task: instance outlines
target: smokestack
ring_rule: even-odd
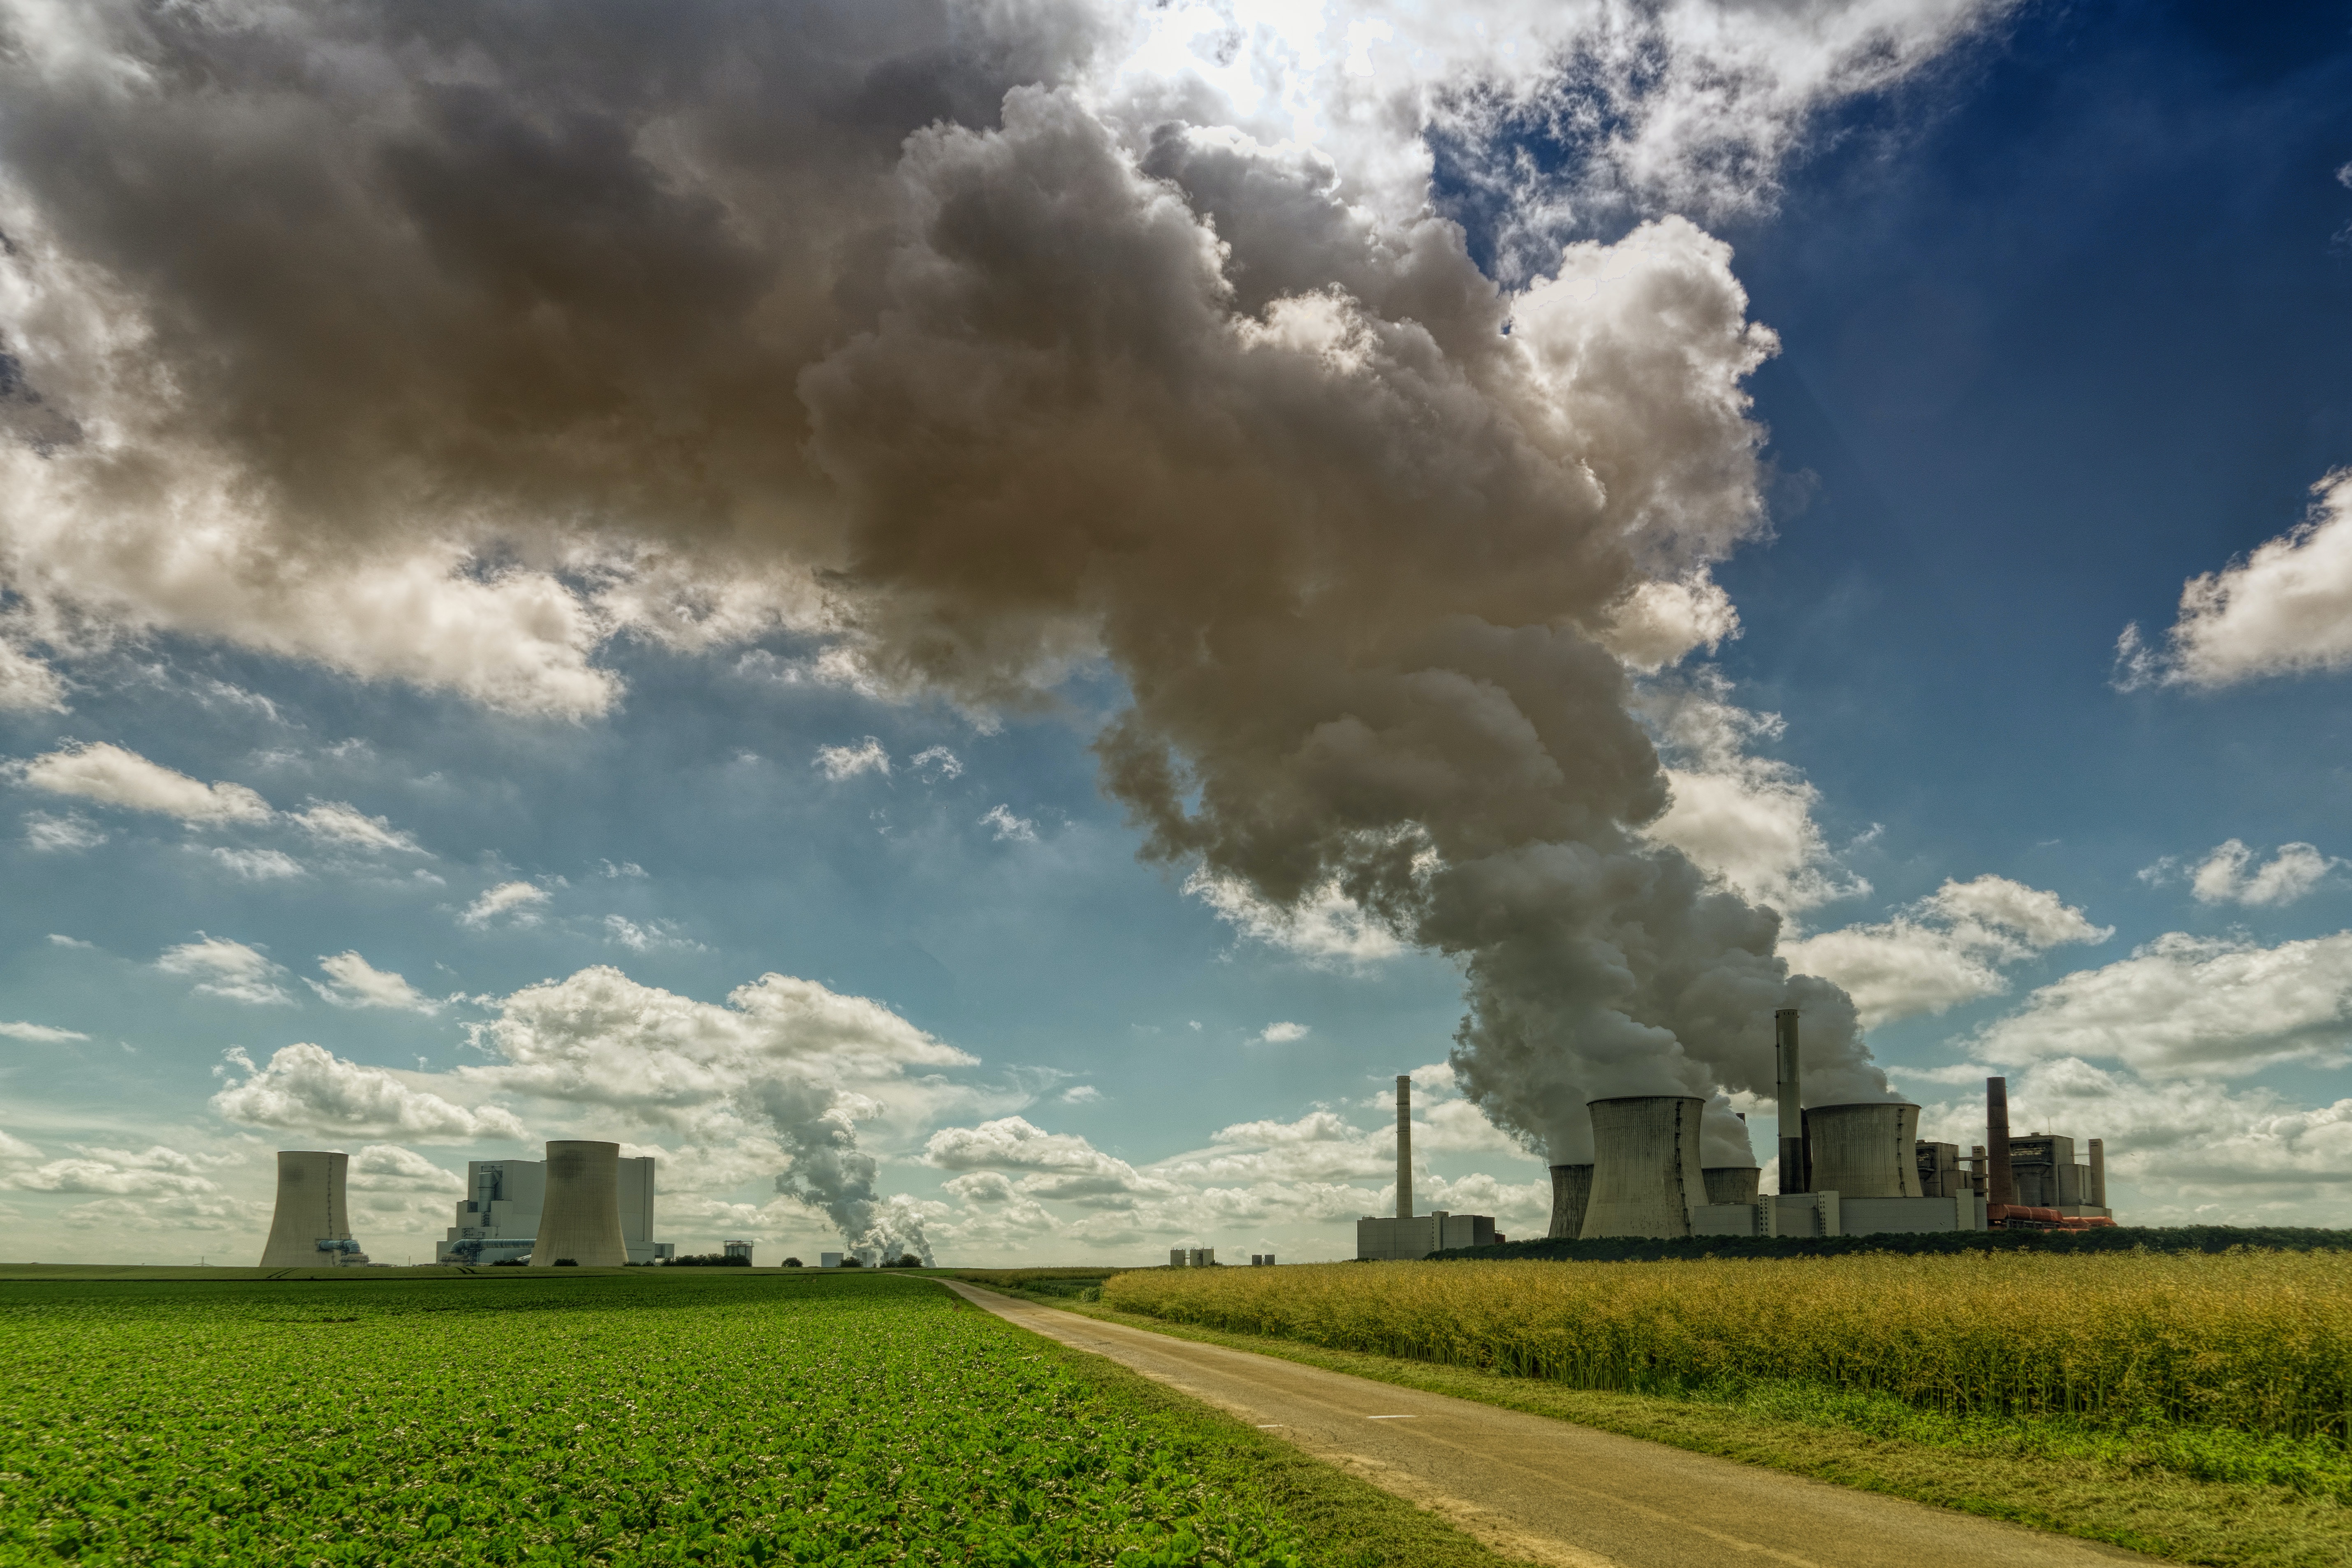
[[[1774,1012],[1780,1191],[1784,1194],[1810,1191],[1806,1142],[1802,1122],[1799,1026],[1800,1009],[1787,1008]]]
[[[1412,1163],[1410,1128],[1410,1076],[1401,1074],[1396,1080],[1397,1100],[1397,1145],[1396,1217],[1400,1219],[1412,1218]]]
[[[566,1258],[582,1267],[622,1267],[627,1260],[619,1209],[619,1144],[591,1141],[550,1141],[546,1145],[546,1189],[541,1220],[531,1256],[531,1267],[543,1268]]]
[[[1988,1131],[1987,1161],[1988,1180],[1986,1194],[1989,1205],[2014,1205],[2017,1200],[2011,1158],[2011,1139],[2005,1077],[1990,1077],[1987,1080]]]
[[[349,1155],[340,1152],[279,1151],[278,1154],[278,1182],[272,1225],[260,1262],[262,1268],[320,1267],[341,1262],[341,1252],[322,1251],[318,1244],[323,1240],[352,1240],[344,1196]]]
[[[1553,1205],[1548,1237],[1575,1239],[1580,1237],[1591,1190],[1594,1166],[1589,1164],[1561,1164],[1549,1166],[1553,1186]]]
[[[2103,1209],[2108,1207],[2105,1187],[2103,1140],[2095,1138],[2088,1141],[2088,1154],[2090,1172],[2091,1205]]]

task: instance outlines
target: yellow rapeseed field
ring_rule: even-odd
[[[2161,1420],[2346,1440],[2352,1409],[2352,1254],[2240,1251],[2217,1256],[2135,1253],[2063,1257],[2002,1252],[1946,1257],[1874,1256],[1763,1261],[1368,1263],[1123,1273],[1103,1288],[1107,1305],[1173,1321],[1542,1378],[1597,1389],[1672,1394],[1785,1378],[1885,1393],[1921,1406],[1965,1415],[2076,1415],[2104,1423]]]

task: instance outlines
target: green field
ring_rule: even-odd
[[[1495,1560],[1387,1499],[1098,1362],[1063,1352],[916,1279],[718,1270],[612,1271],[558,1278],[502,1269],[467,1276],[135,1281],[47,1279],[0,1283],[0,1562],[373,1564],[906,1563],[1166,1564],[1441,1563],[1495,1568]],[[1413,1552],[1387,1552],[1328,1524],[1367,1508]]]

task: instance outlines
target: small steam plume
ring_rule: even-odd
[[[876,1195],[877,1163],[858,1150],[855,1124],[835,1093],[796,1091],[768,1084],[759,1093],[761,1107],[792,1158],[791,1169],[774,1179],[776,1192],[822,1209],[840,1231],[849,1249],[869,1266],[913,1253],[929,1267],[934,1256],[919,1212]]]

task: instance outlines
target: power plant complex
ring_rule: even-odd
[[[614,1267],[664,1262],[676,1255],[671,1244],[653,1241],[656,1161],[650,1157],[622,1159],[617,1142],[555,1140],[545,1144],[545,1159],[469,1162],[467,1189],[435,1258],[441,1263],[527,1262],[535,1267]],[[344,1152],[285,1151],[278,1153],[278,1188],[272,1226],[260,1263],[266,1268],[364,1265],[370,1261],[349,1228],[345,1193],[349,1156]]]
[[[1706,1166],[1702,1162],[1702,1119],[1708,1102],[1696,1096],[1618,1097],[1590,1100],[1593,1163],[1553,1165],[1549,1237],[1826,1237],[1968,1230],[2083,1228],[2114,1224],[2106,1201],[2103,1142],[2088,1141],[2085,1163],[2076,1163],[2074,1140],[2051,1133],[2011,1136],[2004,1079],[1988,1079],[1988,1140],[1962,1157],[1958,1145],[1918,1139],[1919,1106],[1900,1101],[1804,1107],[1798,1010],[1783,1009],[1774,1017],[1780,1192],[1763,1194],[1756,1164]],[[1412,1213],[1409,1079],[1397,1079],[1398,1164],[1396,1217],[1364,1216],[1357,1226],[1359,1259],[1412,1259],[1442,1250],[1503,1241],[1488,1215]]]

